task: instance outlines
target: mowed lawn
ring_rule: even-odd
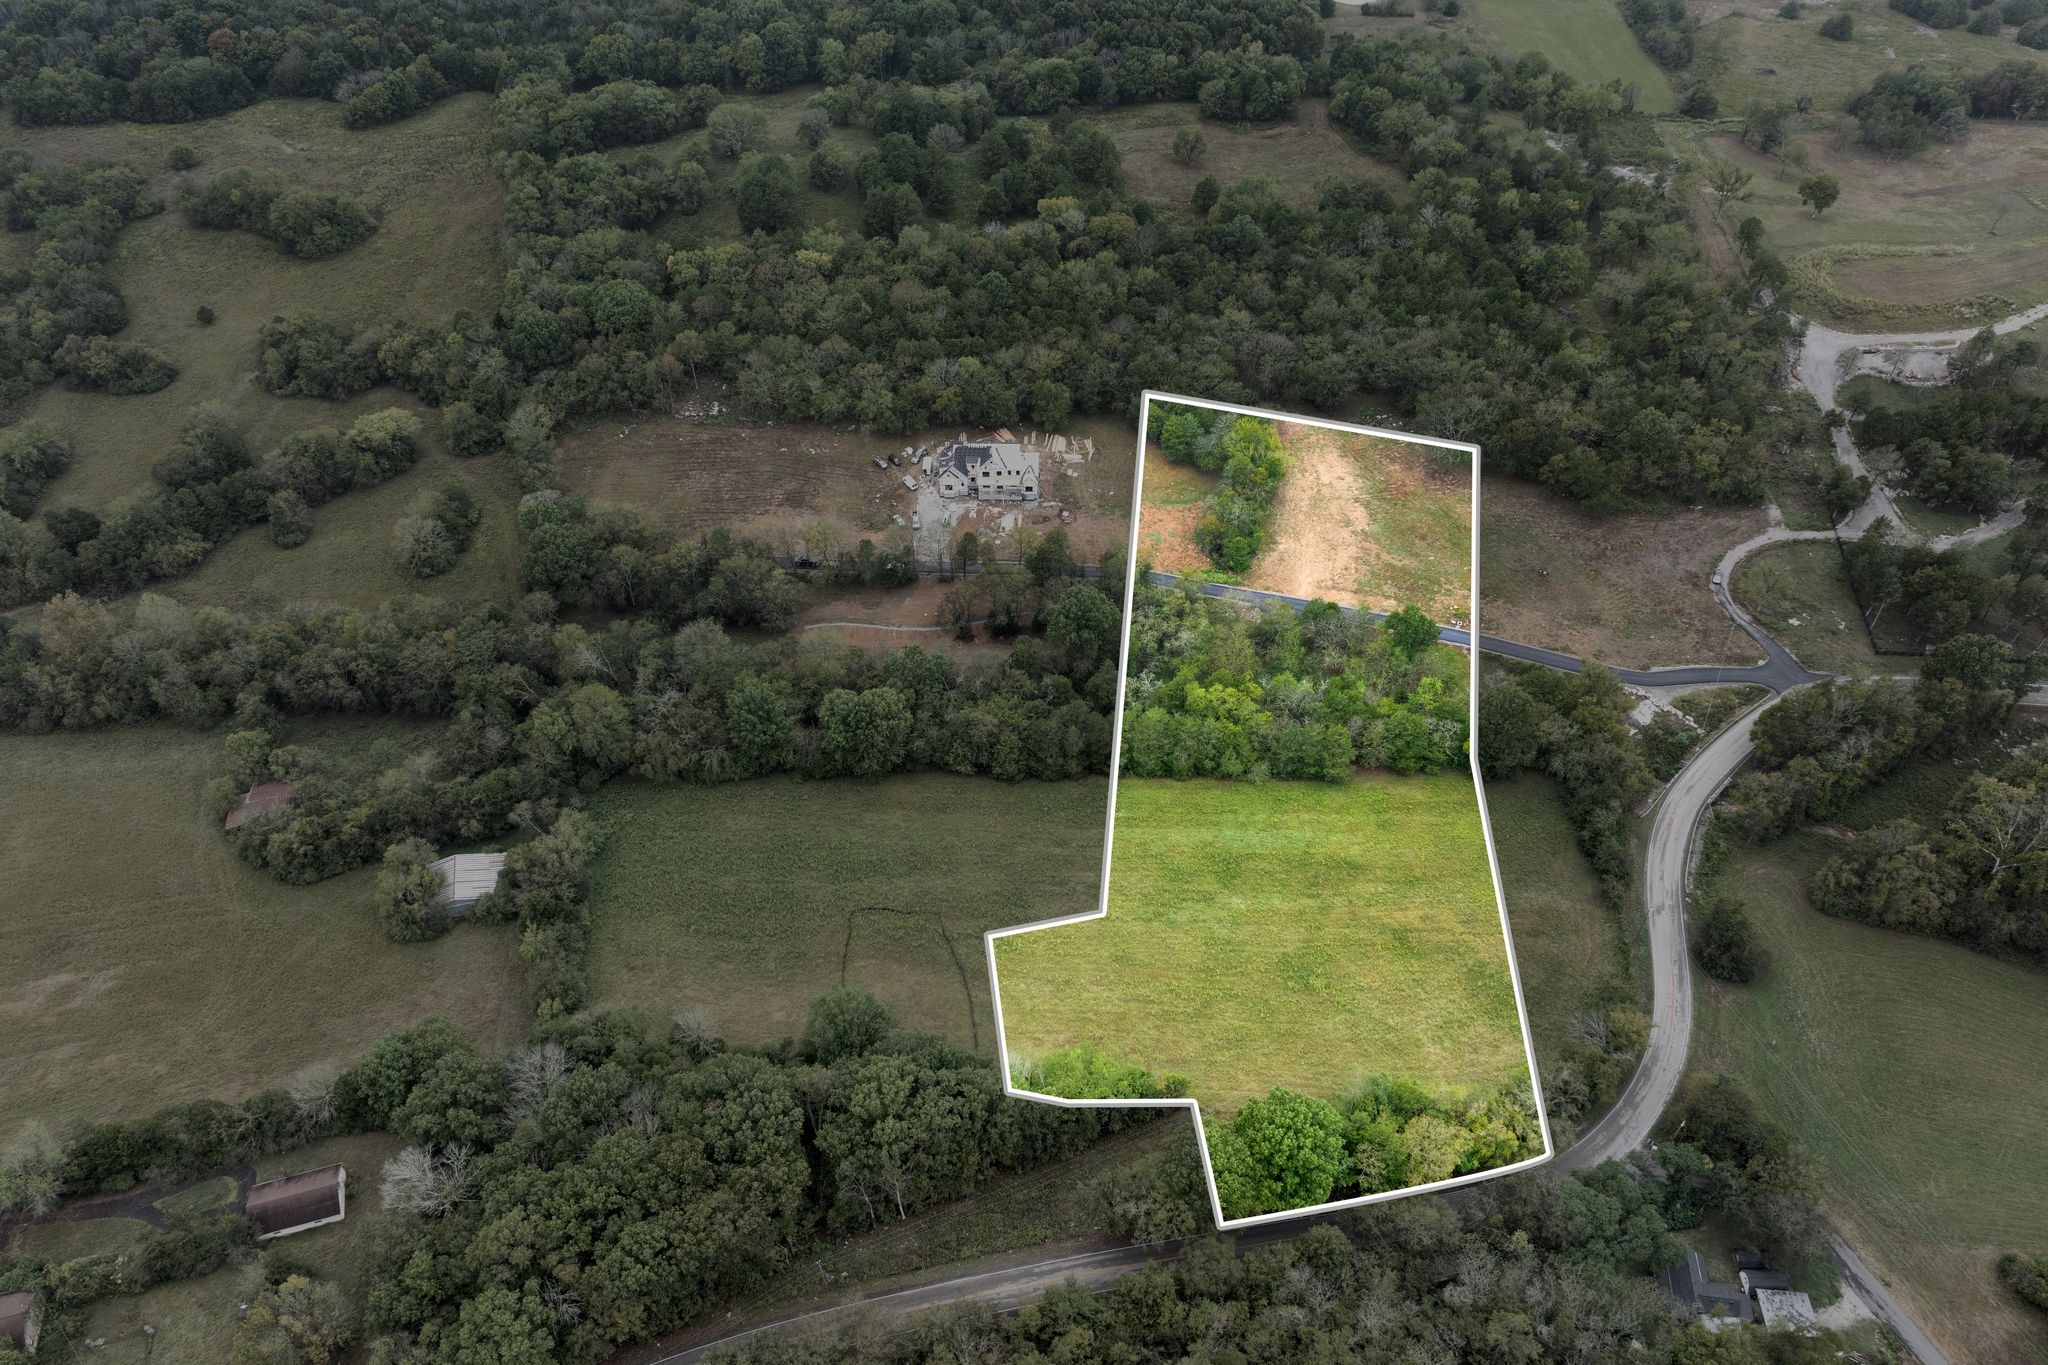
[[[872,991],[892,1007],[901,1024],[992,1051],[994,1043],[981,934],[991,929],[1084,911],[1096,905],[1108,789],[1105,781],[1009,784],[973,777],[932,773],[875,782],[772,779],[715,787],[615,781],[591,801],[605,839],[594,873],[594,988],[598,1007],[643,1006],[661,1018],[692,1008],[707,1009],[725,1038],[736,1043],[772,1041],[800,1033],[811,1001],[841,982]]]
[[[47,420],[73,441],[74,463],[49,491],[49,506],[77,503],[103,509],[145,481],[191,407],[223,403],[259,456],[295,431],[346,422],[394,401],[387,391],[336,402],[273,397],[256,382],[259,328],[272,317],[310,311],[362,327],[394,320],[445,324],[460,310],[489,314],[503,269],[498,241],[504,186],[488,169],[484,142],[490,97],[471,93],[387,127],[353,132],[341,127],[339,106],[326,101],[269,100],[218,119],[175,125],[110,124],[75,128],[11,129],[7,141],[45,164],[101,157],[128,161],[147,173],[167,212],[124,228],[116,245],[113,272],[133,317],[118,338],[160,348],[180,367],[179,378],[158,394],[116,397],[47,385],[29,399],[22,415]],[[378,231],[352,250],[318,261],[298,260],[254,233],[194,228],[174,205],[181,185],[202,185],[237,165],[280,174],[291,186],[355,194],[381,215]],[[170,172],[165,159],[176,145],[190,146],[201,160],[192,172]],[[194,316],[201,305],[214,309],[216,322],[201,326]]]
[[[1696,1065],[1731,1072],[1803,1141],[1819,1167],[1824,1206],[1954,1361],[2048,1362],[2048,1339],[2035,1316],[1994,1279],[1993,1263],[2004,1249],[2048,1254],[2048,1132],[2039,1119],[2048,1109],[2048,975],[1944,943],[1828,918],[1812,908],[1805,891],[1810,874],[1843,846],[1825,836],[1805,834],[1732,857],[1724,881],[1744,897],[1770,959],[1766,975],[1752,987],[1728,987],[1697,978],[1704,994],[1695,1029]]]
[[[1611,0],[1470,0],[1463,12],[1477,35],[1511,60],[1526,52],[1540,52],[1553,67],[1596,86],[1617,78],[1637,89],[1636,108],[1650,114],[1671,112],[1677,104],[1669,77],[1643,52]]]
[[[1159,1076],[1184,1075],[1209,1112],[1225,1115],[1276,1085],[1337,1099],[1380,1073],[1485,1092],[1528,1075],[1520,1025],[1472,780],[1461,773],[1431,777],[1373,776],[1342,784],[1121,781],[1107,918],[998,939],[997,964],[1008,1053],[1015,1064],[1085,1041]]]
[[[62,1130],[95,1120],[143,1116],[166,1104],[211,1096],[231,1100],[288,1081],[310,1063],[351,1064],[380,1034],[436,1014],[447,1016],[490,1049],[510,1044],[527,1025],[512,929],[470,926],[428,945],[390,944],[375,927],[369,899],[373,873],[364,870],[306,888],[287,887],[239,862],[205,804],[205,786],[221,767],[219,737],[153,727],[82,735],[0,736],[0,864],[7,872],[0,903],[0,1096],[0,1144],[31,1114]]]

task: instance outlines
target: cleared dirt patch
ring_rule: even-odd
[[[1461,455],[1307,424],[1284,423],[1279,433],[1294,462],[1277,500],[1268,547],[1246,576],[1248,585],[1298,596],[1312,596],[1384,611],[1414,603],[1442,620],[1464,620],[1470,613],[1469,567],[1471,538],[1470,472]]]
[[[1502,477],[1484,477],[1481,498],[1481,628],[1487,633],[1628,667],[1692,664],[1750,664],[1760,657],[1753,643],[1730,622],[1711,596],[1710,575],[1722,552],[1765,527],[1765,515],[1757,508],[1650,511],[1598,517],[1538,485]]]

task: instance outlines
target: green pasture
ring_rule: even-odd
[[[1755,553],[1738,568],[1731,588],[1737,601],[1806,665],[1818,671],[1856,674],[1898,672],[1910,669],[1912,660],[1880,657],[1872,647],[1833,540],[1781,543]]]
[[[1512,59],[1526,52],[1539,52],[1551,65],[1586,83],[1603,84],[1617,78],[1637,89],[1636,108],[1650,114],[1667,113],[1677,106],[1670,78],[1641,49],[1612,0],[1468,0],[1461,15],[1473,38]]]
[[[8,870],[8,893],[0,898],[0,1035],[0,1093],[9,1097],[0,1142],[22,1117],[35,1114],[60,1132],[90,1121],[141,1117],[166,1104],[210,1097],[236,1101],[314,1064],[350,1065],[378,1035],[438,1013],[454,1020],[487,1048],[521,1037],[527,1023],[512,929],[467,926],[431,944],[401,945],[385,941],[373,922],[369,869],[303,888],[285,886],[239,861],[206,802],[205,786],[220,770],[219,737],[154,726],[88,734],[0,735],[0,865]]]
[[[1276,1085],[1335,1099],[1383,1072],[1436,1086],[1488,1091],[1528,1075],[1518,1016],[1471,778],[1451,773],[1436,777],[1373,776],[1342,784],[1121,781],[1107,918],[998,939],[997,957],[1008,1053],[1013,1064],[1086,1041],[1157,1076],[1186,1076],[1192,1093],[1218,1118]]]
[[[593,874],[593,981],[597,1007],[641,1006],[660,1018],[693,1008],[707,1009],[725,1037],[736,1044],[772,1041],[800,1032],[811,1000],[841,982],[874,991],[907,1027],[946,1035],[961,1045],[994,1048],[982,935],[989,929],[1085,911],[1096,904],[1106,806],[1105,781],[1007,784],[977,777],[931,774],[864,782],[773,779],[716,787],[614,781],[591,800],[605,840]]]

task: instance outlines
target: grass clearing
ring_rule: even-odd
[[[1092,115],[1123,152],[1126,184],[1130,192],[1164,209],[1187,210],[1194,187],[1209,175],[1225,186],[1258,177],[1272,182],[1282,196],[1299,205],[1313,205],[1319,183],[1332,178],[1376,181],[1399,193],[1407,182],[1400,170],[1363,154],[1328,118],[1329,99],[1311,96],[1302,100],[1295,119],[1265,126],[1226,124],[1204,119],[1194,103],[1161,103],[1124,107]],[[1171,156],[1174,137],[1183,130],[1199,131],[1207,146],[1199,165],[1183,166]]]
[[[140,1219],[120,1217],[41,1222],[23,1227],[14,1238],[13,1250],[59,1262],[102,1253],[120,1254],[128,1250],[151,1231],[149,1225]]]
[[[154,1201],[154,1207],[168,1215],[188,1214],[203,1215],[224,1208],[233,1203],[241,1191],[239,1183],[233,1176],[222,1175],[190,1186]]]
[[[0,736],[0,864],[11,872],[0,928],[9,949],[0,959],[0,1086],[14,1119],[0,1122],[0,1142],[32,1113],[60,1132],[90,1121],[144,1116],[163,1105],[206,1097],[238,1100],[315,1063],[351,1064],[378,1035],[435,1014],[447,1015],[486,1048],[508,1045],[527,1025],[512,929],[467,926],[431,944],[401,945],[385,941],[372,922],[369,869],[304,888],[288,888],[238,861],[206,804],[205,786],[220,769],[219,738],[152,727],[78,735]]]
[[[1768,690],[1760,685],[1742,684],[1736,685],[1703,687],[1684,693],[1673,700],[1673,706],[1694,722],[1703,734],[1711,734],[1736,715],[1768,694]]]
[[[1636,109],[1647,114],[1670,113],[1677,105],[1670,77],[1645,54],[1611,0],[1467,0],[1459,24],[1479,46],[1492,48],[1511,60],[1526,52],[1540,52],[1552,65],[1583,82],[1598,85],[1617,78],[1636,89]]]
[[[1765,527],[1760,508],[1671,509],[1598,515],[1535,483],[1494,475],[1482,475],[1481,512],[1480,625],[1486,633],[1627,667],[1697,664],[1749,665],[1759,659],[1755,645],[1734,626],[1713,597],[1709,575],[1725,550]]]
[[[494,309],[502,268],[498,239],[503,189],[485,161],[488,95],[455,96],[410,120],[354,133],[341,127],[339,106],[323,101],[267,100],[219,119],[180,125],[117,123],[76,128],[10,129],[7,141],[46,163],[100,156],[129,160],[151,175],[153,190],[171,204],[181,182],[203,183],[234,165],[276,171],[294,186],[359,194],[383,215],[379,229],[366,243],[325,261],[297,261],[255,234],[196,229],[174,208],[122,231],[113,270],[134,319],[119,337],[160,348],[180,367],[180,377],[158,394],[117,398],[47,385],[26,401],[20,416],[44,418],[73,440],[74,463],[48,492],[49,506],[73,502],[102,509],[145,482],[190,408],[202,403],[223,403],[259,455],[296,430],[345,423],[390,401],[388,395],[363,395],[339,404],[269,396],[254,382],[258,331],[272,316],[310,310],[363,326],[397,318],[425,322]],[[178,174],[165,168],[169,148],[189,144],[202,158],[196,170]],[[194,319],[198,306],[212,306],[218,321],[203,327]]]
[[[297,548],[279,550],[262,524],[243,530],[190,573],[150,589],[190,606],[221,606],[247,613],[267,614],[302,601],[370,610],[396,597],[417,593],[464,603],[508,602],[519,596],[517,514],[520,493],[517,477],[507,460],[458,458],[446,453],[436,436],[425,443],[428,451],[409,473],[378,486],[346,495],[313,511],[311,539]],[[483,509],[471,546],[448,574],[415,580],[396,563],[391,545],[395,527],[448,483],[464,487]]]
[[[1809,668],[1827,672],[1858,674],[1898,672],[1911,667],[1911,659],[1889,659],[1875,652],[1847,580],[1836,544],[1832,540],[1783,543],[1755,553],[1738,568],[1731,588],[1735,599]]]
[[[1525,772],[1508,781],[1487,783],[1486,798],[1539,1070],[1547,1072],[1558,1064],[1584,1016],[1601,1008],[1607,979],[1627,976],[1630,939],[1620,916],[1603,904],[1596,876],[1580,851],[1564,811],[1560,785],[1539,773]]]
[[[903,1025],[991,1051],[994,1041],[981,938],[983,931],[1087,910],[1096,903],[1107,796],[1105,781],[1009,784],[949,774],[894,777],[877,783],[772,779],[715,787],[614,781],[591,800],[607,837],[593,873],[593,980],[596,1007],[643,1006],[658,1019],[694,1006],[708,1009],[725,1037],[736,1044],[772,1041],[800,1033],[811,1000],[840,982],[870,989],[893,1008]]]
[[[1160,1077],[1183,1075],[1208,1116],[1222,1118],[1277,1084],[1329,1099],[1348,1095],[1377,1073],[1412,1078],[1430,1086],[1489,1092],[1528,1073],[1474,789],[1464,773],[1431,777],[1368,776],[1338,784],[1120,780],[1108,917],[997,940],[1007,1048],[1014,1063],[1087,1041]]]
[[[1966,142],[1936,146],[1913,158],[1885,159],[1863,149],[1853,134],[1795,125],[1793,139],[1806,147],[1808,169],[1753,151],[1734,136],[1676,124],[1663,125],[1675,149],[1697,160],[1704,155],[1732,162],[1753,174],[1746,197],[1722,216],[1705,207],[1696,214],[1703,233],[1716,235],[1725,254],[1728,235],[1744,215],[1760,218],[1772,247],[1786,257],[1798,311],[1833,324],[1866,330],[1952,326],[1992,320],[2048,299],[2048,143],[2036,125],[1977,120]],[[1819,218],[1798,199],[1797,184],[1807,173],[1832,173],[1842,186],[1841,199]],[[2029,55],[2009,38],[2001,47],[2002,58]],[[1911,21],[1879,10],[1900,26]],[[1742,106],[1723,96],[1724,110]],[[1839,46],[1816,38],[1819,48]]]
[[[1765,977],[1753,987],[1729,987],[1702,979],[1695,1033],[1696,1065],[1733,1074],[1805,1143],[1820,1169],[1824,1205],[1953,1360],[2048,1362],[2048,1345],[2034,1316],[1994,1279],[1993,1262],[2002,1250],[2048,1253],[2048,1136],[2035,1118],[2048,1103],[2048,1075],[2037,1062],[2048,1045],[2048,991],[2043,974],[1941,942],[1824,917],[1806,899],[1806,880],[1842,845],[1822,835],[1804,832],[1760,850],[1735,850],[1722,877],[1743,896],[1770,960]]]

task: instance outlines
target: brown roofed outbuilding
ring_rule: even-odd
[[[251,1188],[246,1203],[246,1213],[259,1227],[259,1240],[281,1236],[341,1220],[345,1216],[347,1173],[341,1163],[257,1184]]]
[[[292,786],[287,782],[273,781],[254,785],[225,817],[224,828],[233,831],[252,818],[289,806],[292,796]]]

